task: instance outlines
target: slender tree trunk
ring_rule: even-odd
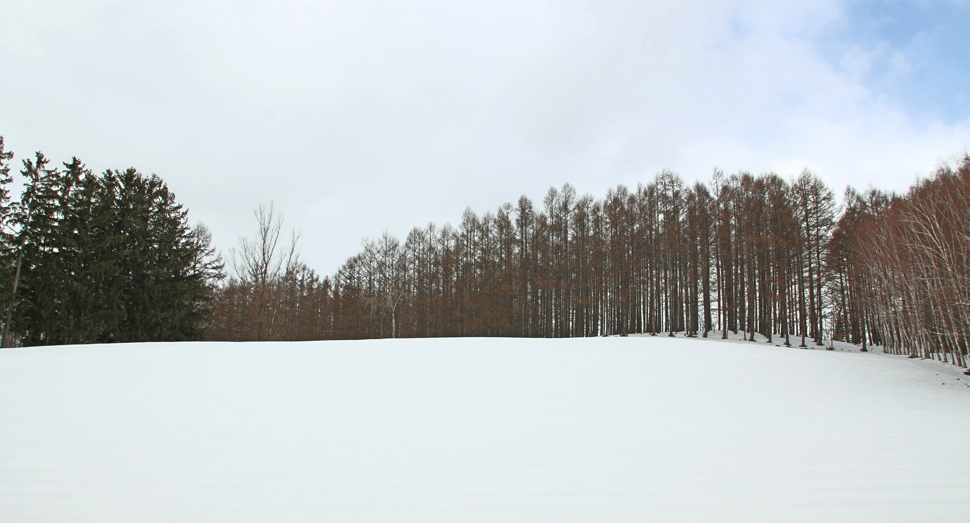
[[[0,338],[0,348],[6,348],[10,323],[12,320],[12,313],[18,287],[21,270],[23,254],[23,247],[21,247],[18,257],[12,291],[14,301],[8,308],[2,334]]]

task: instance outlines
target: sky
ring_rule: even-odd
[[[389,232],[403,239],[415,225],[457,223],[467,206],[480,214],[526,195],[539,205],[548,188],[568,183],[599,198],[618,183],[633,187],[667,168],[689,181],[709,181],[714,169],[795,176],[806,167],[822,177],[839,195],[847,185],[899,191],[970,149],[970,0],[911,1],[793,0],[684,1],[402,0],[144,0],[133,2],[102,0],[0,0],[0,132],[17,163],[39,150],[58,163],[77,156],[96,172],[131,167],[161,176],[188,209],[191,222],[205,222],[223,254],[256,229],[253,208],[271,202],[285,217],[284,228],[300,230],[303,260],[320,274],[329,275],[360,249],[362,238]]]

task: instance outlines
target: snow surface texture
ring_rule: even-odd
[[[763,343],[710,341],[658,336],[562,340],[453,339],[286,343],[165,343],[0,350],[0,522],[340,521],[383,522],[568,521],[923,522],[970,521],[970,392],[965,375],[883,354],[780,348]]]

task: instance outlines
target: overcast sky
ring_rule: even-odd
[[[840,194],[847,184],[899,190],[970,147],[970,1],[570,1],[177,0],[122,2],[103,0],[0,0],[0,133],[19,161],[40,149],[58,163],[76,155],[94,170],[132,167],[162,176],[196,221],[206,222],[223,252],[254,229],[253,207],[274,200],[288,226],[301,230],[304,260],[321,274],[330,274],[360,248],[361,238],[387,230],[403,239],[413,226],[458,221],[467,205],[480,214],[525,194],[540,203],[548,187],[567,183],[600,198],[611,186],[649,181],[662,167],[672,169],[688,181],[708,180],[714,168],[795,175],[806,167],[821,175]]]

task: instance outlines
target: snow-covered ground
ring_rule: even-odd
[[[723,342],[659,336],[560,340],[454,339],[287,343],[169,343],[0,350],[0,522],[348,521],[375,522],[573,521],[916,522],[970,521],[970,378],[943,365],[872,353],[796,349],[752,342]]]

